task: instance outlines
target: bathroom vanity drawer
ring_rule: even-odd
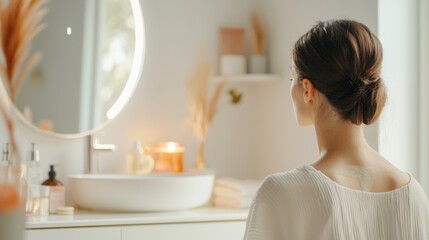
[[[108,240],[181,240],[197,239],[208,240],[235,240],[243,238],[245,229],[245,221],[227,221],[223,222],[212,222],[190,223],[156,224],[129,226],[105,227],[87,227],[65,228],[39,229],[27,230],[25,240],[93,240],[97,239]]]
[[[228,222],[217,222],[195,223],[167,224],[146,225],[138,226],[132,226],[122,227],[122,240],[187,240],[191,239],[212,240],[237,240],[243,238],[245,230],[245,221],[232,221]]]
[[[25,240],[94,240],[98,239],[107,240],[121,240],[121,227],[84,227],[82,228],[67,228],[47,229],[43,229],[27,230]]]

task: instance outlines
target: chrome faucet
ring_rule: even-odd
[[[112,152],[116,150],[116,146],[113,144],[101,144],[99,143],[99,139],[97,136],[93,135],[89,135],[89,144],[88,169],[88,173],[93,174],[95,174],[99,172],[98,157],[98,152]],[[95,158],[94,154],[96,154]]]

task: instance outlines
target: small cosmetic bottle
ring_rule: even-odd
[[[135,141],[134,144],[134,152],[128,156],[128,171],[129,173],[140,174],[146,174],[151,173],[154,168],[155,165],[154,160],[151,155],[150,155],[142,148],[141,143],[140,141]]]
[[[0,163],[0,176],[7,176],[8,167],[9,163],[9,153],[8,148],[9,150],[8,143],[5,143],[4,146],[3,151],[3,155],[2,159]]]
[[[30,152],[29,153],[29,159],[27,163],[27,172],[28,188],[27,204],[26,209],[27,207],[27,213],[33,213],[33,194],[37,194],[38,197],[39,195],[39,187],[41,184],[43,180],[43,171],[40,162],[39,151],[35,149],[35,145],[36,144],[32,143],[32,148]]]
[[[32,205],[31,203],[32,208],[31,212],[32,216],[45,216],[49,215],[49,207],[50,187],[48,186],[39,186],[31,188],[32,201]]]
[[[32,148],[29,154],[29,160],[27,164],[27,171],[28,183],[31,187],[31,185],[35,185],[39,186],[43,180],[43,171],[40,162],[40,155],[39,151],[35,148],[35,143],[32,143]]]

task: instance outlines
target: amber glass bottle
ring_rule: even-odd
[[[49,207],[49,212],[51,213],[55,213],[58,207],[63,207],[65,204],[65,190],[63,184],[63,183],[56,179],[56,173],[54,169],[54,165],[50,165],[49,178],[45,180],[42,184],[42,185],[46,186],[50,186]]]

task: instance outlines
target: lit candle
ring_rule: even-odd
[[[153,157],[155,161],[155,165],[154,172],[183,172],[183,165],[184,153],[185,149],[182,145],[176,142],[162,142],[154,146],[151,151]]]

